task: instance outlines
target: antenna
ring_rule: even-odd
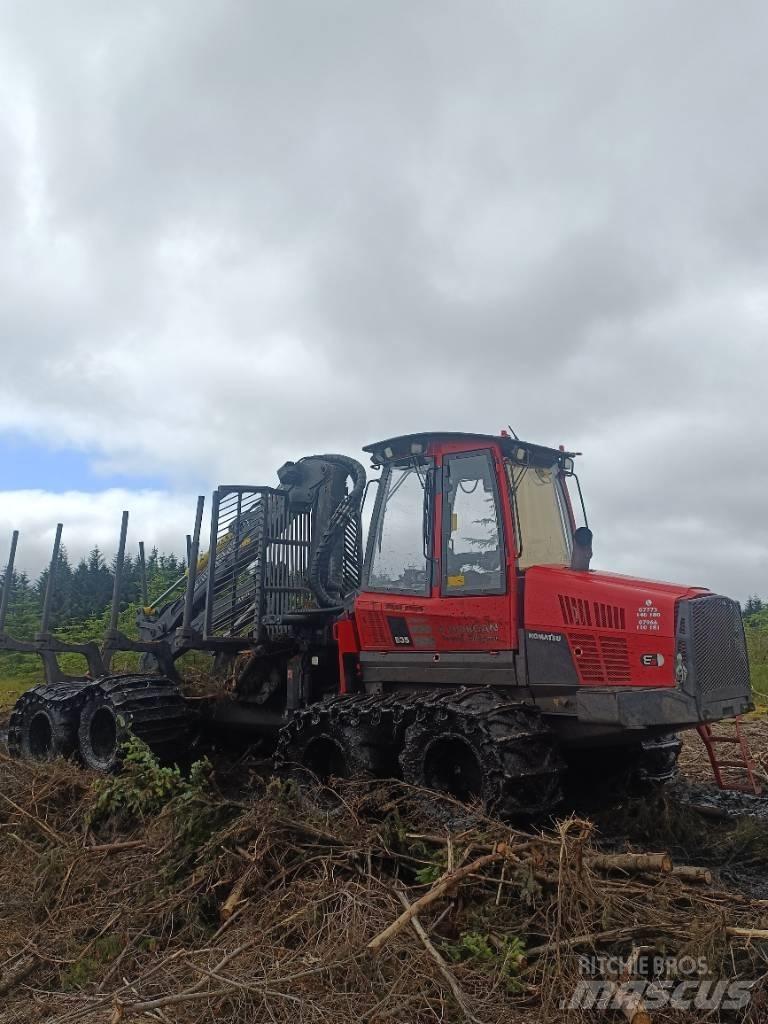
[[[12,534],[9,556],[5,572],[2,596],[0,603],[0,637],[4,632],[7,612],[11,590],[12,590],[15,558],[17,545],[19,534],[19,530],[14,530]]]
[[[520,439],[518,435],[511,426],[508,423],[507,428],[514,438],[515,439],[519,441]]]

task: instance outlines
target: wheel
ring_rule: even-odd
[[[10,756],[43,761],[72,756],[77,748],[77,734],[80,714],[86,691],[91,684],[87,681],[75,681],[40,685],[24,693],[16,702],[9,721],[8,736],[8,745]]]
[[[346,696],[332,698],[296,712],[280,732],[275,757],[275,769],[311,776],[323,782],[331,778],[364,778],[385,777],[397,774],[397,764],[392,752],[392,714],[390,708],[383,708],[376,699],[363,696]]]
[[[78,733],[80,756],[86,766],[100,772],[116,772],[122,764],[123,745],[132,735],[145,742],[161,762],[170,763],[183,760],[190,738],[192,719],[186,701],[175,684],[164,677],[118,676],[102,679],[88,691],[81,714]]]
[[[331,778],[349,778],[353,773],[351,752],[346,735],[323,714],[314,719],[301,717],[289,724],[290,734],[280,739],[276,760],[277,767],[295,774],[305,774],[326,784]]]
[[[415,715],[415,720],[406,728],[400,759],[404,779],[412,783],[452,795],[462,801],[482,803],[487,812],[503,817],[530,816],[548,812],[559,802],[561,761],[554,738],[546,729],[536,706],[506,701],[489,689],[475,690],[463,689],[450,693],[441,693],[437,698],[425,696]]]
[[[674,733],[667,733],[642,742],[636,757],[635,768],[635,781],[641,784],[647,784],[664,783],[671,780],[676,776],[678,769],[677,763],[682,744],[678,735]]]
[[[682,745],[677,734],[669,733],[639,742],[625,745],[572,750],[568,754],[567,795],[569,803],[582,807],[585,800],[598,806],[604,803],[634,795],[639,796],[650,793],[676,776],[678,756]]]

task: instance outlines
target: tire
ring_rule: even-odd
[[[413,722],[406,728],[400,759],[404,779],[414,784],[446,793],[466,802],[480,802],[488,813],[504,818],[540,816],[553,810],[561,798],[560,771],[562,764],[555,740],[543,724],[539,710],[533,705],[508,702],[491,690],[462,689],[433,698],[425,696]]]
[[[325,782],[332,778],[374,778],[396,774],[396,763],[392,756],[392,737],[391,711],[382,708],[375,698],[345,696],[332,698],[296,712],[280,732],[275,757],[275,770]]]
[[[637,756],[635,770],[635,782],[641,785],[663,784],[674,779],[678,771],[677,763],[682,744],[678,735],[674,733],[668,733],[642,742]]]
[[[652,793],[677,775],[677,760],[682,744],[677,734],[669,733],[640,742],[620,746],[598,747],[574,750],[568,753],[567,795],[569,803],[582,807],[585,797],[590,805],[599,805],[629,796],[642,796]]]
[[[84,764],[95,771],[106,773],[118,771],[123,759],[123,745],[132,735],[144,741],[160,761],[167,764],[182,761],[188,748],[193,720],[184,697],[174,683],[162,677],[118,676],[103,679],[89,690],[81,713],[78,734],[80,755]]]
[[[68,758],[76,754],[79,719],[86,692],[92,684],[87,681],[76,681],[40,685],[24,693],[15,704],[9,721],[8,736],[9,753],[13,757],[33,760],[48,761],[60,757]]]

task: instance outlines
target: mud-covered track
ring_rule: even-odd
[[[77,734],[80,712],[90,682],[86,680],[77,680],[37,685],[20,696],[14,707],[9,720],[7,742],[10,756],[47,760],[58,756],[69,757],[77,750]]]
[[[560,800],[560,759],[555,739],[547,729],[535,705],[509,701],[488,688],[462,689],[428,693],[338,696],[296,712],[280,733],[276,754],[277,769],[301,766],[319,777],[342,776],[403,777],[406,781],[443,791],[467,800],[480,800],[488,810],[503,816],[534,815],[549,812]]]
[[[100,771],[113,771],[120,767],[122,743],[131,735],[143,740],[161,761],[173,762],[184,758],[193,720],[188,704],[175,683],[162,677],[136,675],[107,677],[92,685],[87,692],[81,713],[78,737],[81,757],[86,765]]]

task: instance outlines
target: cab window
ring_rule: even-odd
[[[571,529],[562,480],[558,466],[544,467],[526,466],[518,467],[507,461],[506,466],[512,497],[518,548],[518,568],[523,570],[533,565],[557,564],[564,565],[570,563],[572,546]]]
[[[426,501],[427,484],[432,461],[427,459],[386,467],[382,476],[378,504],[374,516],[376,525],[370,536],[368,555],[368,588],[372,590],[413,594],[425,594],[429,591],[431,566],[427,557],[425,531],[426,510],[430,507]]]
[[[444,459],[443,476],[443,531],[442,592],[447,595],[503,593],[505,589],[505,568],[498,495],[495,479],[494,465],[489,452],[450,455]]]

